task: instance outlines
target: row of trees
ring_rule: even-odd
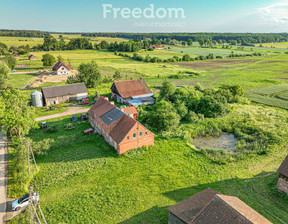
[[[204,88],[199,85],[195,86],[195,88],[189,87],[177,88],[172,82],[164,82],[161,88],[160,94],[155,105],[148,107],[141,111],[142,115],[141,119],[152,127],[153,127],[158,131],[170,131],[176,129],[181,121],[198,122],[206,117],[211,118],[219,116],[228,113],[230,109],[228,104],[239,102],[244,94],[243,89],[237,85],[224,85],[217,89],[211,88]]]
[[[199,39],[216,41],[221,44],[222,43],[240,44],[243,45],[259,43],[282,42],[288,42],[288,33],[83,33],[82,36],[89,37],[113,37],[131,39],[140,39],[142,40],[154,38],[163,42],[160,43],[164,43],[164,40],[168,45],[169,40],[186,41],[186,42],[190,39],[195,42],[201,40]]]

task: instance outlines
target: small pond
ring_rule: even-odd
[[[238,141],[237,140],[233,134],[223,134],[222,136],[218,137],[200,137],[196,139],[194,139],[192,144],[198,149],[204,148],[208,148],[221,149],[228,151],[233,150],[236,146]]]

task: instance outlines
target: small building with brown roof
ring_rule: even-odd
[[[88,91],[85,84],[83,83],[78,83],[74,84],[71,84],[58,86],[46,87],[42,87],[41,91],[43,95],[46,106],[63,103],[68,102],[74,100],[80,100],[88,97]]]
[[[158,50],[164,50],[165,49],[164,46],[150,45],[149,48],[152,48]]]
[[[212,189],[208,188],[194,195],[189,198],[182,201],[175,205],[168,208],[169,213],[168,224],[198,224],[202,223],[209,224],[214,224],[218,223],[225,224],[273,224],[265,218],[250,207],[238,198],[236,197],[224,195]]]
[[[279,189],[281,191],[286,193],[287,195],[288,193],[288,156],[287,156],[277,171],[279,173],[279,177],[277,185],[277,189]]]
[[[121,112],[122,111],[130,117],[136,120],[137,118],[138,120],[138,115],[139,113],[136,107],[134,106],[130,106],[132,107],[127,107],[121,108]]]
[[[38,60],[38,59],[35,55],[31,54],[29,54],[28,57],[29,60]]]
[[[70,74],[70,70],[72,70],[72,67],[67,65],[64,65],[66,64],[60,61],[59,61],[53,66],[52,70],[55,72],[56,72],[57,75],[68,75]]]
[[[145,104],[145,105],[152,104],[156,101],[154,99],[153,97],[154,95],[149,88],[146,83],[143,79],[139,79],[137,80],[132,80],[120,81],[114,82],[111,88],[112,95],[112,99],[120,103],[126,104],[130,106],[137,106]]]
[[[137,148],[144,146],[150,146],[154,144],[154,134],[145,127],[134,119],[130,117],[125,113],[115,106],[114,103],[109,102],[107,98],[100,97],[91,108],[88,112],[89,116],[89,121],[94,130],[103,136],[106,141],[116,150],[119,155],[127,151],[132,149]]]

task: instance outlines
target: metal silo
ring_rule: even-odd
[[[32,106],[33,105],[35,107],[42,107],[43,105],[43,100],[42,93],[38,91],[35,91],[31,93]]]

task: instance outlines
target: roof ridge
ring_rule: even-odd
[[[227,202],[217,194],[214,196],[217,196],[219,198],[227,205],[232,209],[238,214],[245,219],[249,221],[253,224],[253,222],[241,213],[235,208]],[[223,195],[221,196],[235,198],[241,201],[242,202],[242,200],[241,200],[237,197],[235,196]],[[249,207],[251,207],[246,204],[246,203],[243,202],[245,204]]]
[[[201,209],[199,213],[195,215],[189,223],[189,224],[193,223],[193,222],[201,213],[212,201],[217,195],[216,193],[208,203],[207,201],[207,204]]]
[[[63,85],[53,86],[41,87],[42,89],[45,88],[50,88],[54,87],[55,89],[55,87],[68,86],[77,85],[82,84],[86,84],[83,82],[79,83],[67,84]]]

